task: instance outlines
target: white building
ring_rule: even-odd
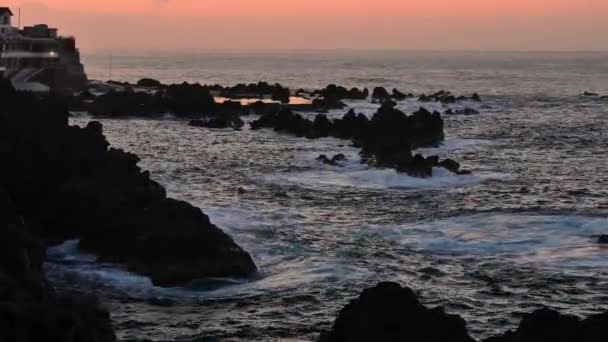
[[[0,7],[0,77],[9,78],[15,84],[41,83],[52,89],[65,92],[79,90],[85,86],[87,80],[84,68],[80,61],[80,55],[73,37],[59,37],[57,28],[51,28],[44,24],[23,27],[23,29],[11,26],[12,11],[7,7]]]

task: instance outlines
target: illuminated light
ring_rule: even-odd
[[[56,57],[57,55],[58,54],[54,51],[50,51],[49,54],[51,57]]]

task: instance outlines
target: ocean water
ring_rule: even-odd
[[[203,83],[278,82],[294,88],[316,88],[331,83],[362,87],[385,86],[418,93],[446,89],[458,94],[480,93],[485,102],[453,105],[423,104],[411,99],[398,104],[409,113],[422,105],[430,109],[473,107],[482,111],[479,115],[445,117],[447,138],[443,146],[419,151],[454,158],[474,174],[460,177],[438,169],[430,179],[415,179],[390,170],[372,169],[360,164],[356,149],[339,139],[310,140],[278,134],[268,130],[239,132],[189,127],[183,120],[102,119],[110,143],[141,156],[142,164],[175,197],[199,205],[213,220],[252,254],[263,275],[259,280],[200,283],[187,288],[162,289],[152,286],[148,279],[126,272],[115,265],[97,264],[94,256],[80,254],[73,240],[49,251],[48,275],[59,284],[97,291],[109,307],[121,340],[194,341],[210,336],[229,341],[315,340],[319,332],[330,327],[339,309],[364,288],[389,279],[413,287],[427,305],[445,305],[448,311],[463,315],[475,337],[483,337],[515,326],[521,314],[543,305],[582,316],[608,310],[608,248],[595,244],[593,236],[608,232],[608,100],[577,95],[584,90],[608,95],[608,53],[475,53],[326,51],[232,52],[177,54],[113,55],[113,79],[131,81],[148,76],[167,82],[197,81]],[[84,56],[85,66],[91,78],[107,79],[108,56]],[[316,162],[318,154],[344,153],[349,159],[339,167]],[[367,101],[352,101],[347,105],[370,116],[378,106]],[[91,118],[80,116],[72,118],[72,124],[85,125]],[[330,116],[342,116],[347,110],[331,111]]]

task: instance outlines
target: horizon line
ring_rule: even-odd
[[[111,48],[87,49],[80,50],[84,54],[90,53],[141,52],[161,52],[165,53],[170,52],[181,53],[190,52],[188,53],[207,52],[275,52],[279,51],[284,52],[415,52],[438,53],[608,53],[608,49],[587,49],[557,50],[549,49],[545,50],[521,49],[421,49],[399,48],[301,48],[235,48],[233,47],[215,48],[124,48]]]

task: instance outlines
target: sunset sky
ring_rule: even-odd
[[[0,6],[10,6],[15,10],[22,7],[22,25],[28,25],[45,22],[60,28],[60,32],[77,36],[80,48],[86,51],[116,49],[293,49],[319,48],[472,50],[608,50],[608,0],[280,0],[43,0],[33,1],[21,0],[17,1],[0,1]]]

